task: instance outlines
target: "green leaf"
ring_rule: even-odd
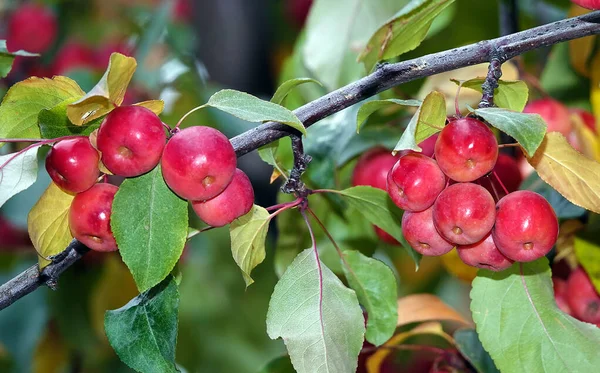
[[[38,124],[40,129],[41,137],[47,139],[57,138],[65,136],[78,135],[89,135],[101,125],[102,117],[88,123],[86,126],[77,126],[71,123],[67,115],[67,106],[75,101],[79,98],[70,98],[50,109],[44,109],[39,112],[38,117]]]
[[[39,54],[30,53],[22,50],[15,52],[8,52],[6,45],[6,40],[0,40],[0,78],[6,77],[10,72],[12,68],[12,65],[16,56],[33,57],[39,56]]]
[[[547,125],[539,114],[534,114],[520,113],[498,108],[481,108],[473,111],[473,113],[481,117],[493,126],[509,135],[519,142],[529,156],[533,155],[543,141]]]
[[[31,186],[37,180],[38,166],[37,153],[40,147],[35,147],[19,154],[15,153],[0,156],[0,167],[3,167],[0,171],[0,208],[8,199]],[[9,160],[11,161],[6,164]]]
[[[371,223],[379,227],[391,235],[402,244],[404,248],[415,262],[417,267],[420,261],[421,255],[414,251],[404,238],[401,229],[401,222],[403,213],[391,200],[387,192],[379,189],[368,186],[358,186],[339,191],[334,191],[346,198],[344,199],[366,218]]]
[[[380,26],[405,5],[410,0],[379,0],[375,1],[353,0],[328,0],[326,1],[315,1],[311,9],[306,25],[306,40],[302,49],[303,64],[317,80],[321,82],[330,90],[340,87],[361,77],[364,73],[363,67],[356,63],[357,51],[362,49],[366,44],[370,35]]]
[[[140,291],[145,291],[159,283],[170,273],[181,256],[186,240],[188,228],[188,217],[187,202],[181,199],[170,190],[164,181],[160,166],[144,175],[134,178],[128,178],[121,185],[114,199],[111,216],[111,227],[123,260],[130,270]]]
[[[277,89],[270,102],[281,105],[284,100],[291,90],[295,88],[296,86],[307,83],[314,83],[322,86],[322,84],[316,80],[309,78],[298,78],[294,79],[288,80],[281,84]]]
[[[122,104],[127,88],[136,69],[137,64],[135,59],[118,53],[113,53],[110,58],[109,66],[101,79],[92,90],[79,100],[71,104],[67,108],[67,114],[71,122],[76,125],[80,126],[107,114],[117,106]]]
[[[290,171],[286,168],[282,161],[278,156],[277,153],[279,146],[279,139],[266,145],[258,149],[258,153],[261,159],[268,164],[272,166],[276,169],[279,174],[283,175],[287,179]]]
[[[471,301],[471,311],[477,327],[477,332],[484,348],[489,352],[499,370],[503,372],[526,372],[530,373],[543,372],[591,372],[596,370],[600,363],[598,348],[600,344],[600,329],[594,325],[581,322],[560,311],[555,302],[550,269],[546,258],[527,263],[515,263],[511,268],[498,273],[479,269],[477,278],[472,282]]]
[[[498,107],[518,112],[522,112],[528,100],[529,94],[528,86],[525,82],[518,80],[512,81],[498,80],[499,86],[494,91],[494,104]],[[482,93],[482,85],[485,81],[485,78],[475,78],[462,82],[462,87],[472,89]],[[459,81],[452,79],[453,82],[459,85]]]
[[[596,243],[581,237],[576,237],[573,245],[576,257],[590,278],[597,292],[600,293],[600,246]]]
[[[408,100],[390,99],[385,100],[375,100],[367,102],[362,105],[358,111],[356,125],[357,134],[359,132],[361,127],[371,114],[380,109],[393,105],[406,106],[418,107],[423,103],[418,100]]]
[[[391,338],[395,331],[398,319],[397,302],[397,290],[396,279],[391,269],[381,261],[366,256],[357,251],[345,251],[342,268],[349,285],[355,291],[361,305],[366,309],[368,316],[366,335],[366,340],[378,347]]]
[[[483,347],[475,330],[473,329],[460,329],[455,332],[453,336],[457,347],[461,354],[471,363],[478,373],[500,373],[494,364],[493,360]]]
[[[359,57],[359,61],[363,61],[368,72],[371,71],[377,61],[393,58],[412,50],[419,46],[425,37],[434,19],[447,7],[455,1],[453,0],[413,0],[403,8],[390,20],[379,28],[370,39],[367,45]]]
[[[420,152],[422,149],[417,145],[421,142],[436,133],[441,131],[445,124],[446,120],[446,102],[443,94],[435,91],[432,91],[427,95],[422,104],[414,115],[400,139],[394,148],[394,152],[408,149]]]
[[[13,85],[6,94],[0,106],[0,138],[40,138],[40,133],[38,125],[38,115],[41,110],[52,108],[69,98],[80,97],[85,94],[79,87],[76,82],[66,77],[57,76],[52,79],[32,77]]]
[[[267,210],[260,206],[254,205],[251,211],[245,215],[233,221],[230,225],[231,248],[233,257],[236,262],[242,271],[242,274],[247,287],[254,282],[250,275],[252,270],[265,259],[265,242],[271,217]]]
[[[105,329],[109,342],[121,360],[134,370],[146,373],[154,373],[177,372],[175,361],[175,351],[177,339],[178,325],[179,292],[173,278],[170,276],[159,284],[134,298],[122,308],[106,312],[104,322]]]
[[[294,113],[280,105],[271,102],[265,101],[246,93],[229,89],[224,89],[212,95],[206,105],[221,110],[244,120],[252,122],[261,122],[274,121],[288,125],[306,135],[306,130],[301,121],[296,117]]]
[[[322,264],[317,258],[314,249],[310,248],[300,253],[288,268],[276,286],[270,301],[267,317],[267,332],[270,338],[275,339],[281,337],[286,345],[294,367],[298,373],[312,373],[316,372],[345,373],[355,372],[357,367],[357,358],[362,346],[364,335],[364,319],[355,293],[344,286],[334,273]]]

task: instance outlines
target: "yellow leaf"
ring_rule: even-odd
[[[557,255],[554,259],[554,262],[565,260],[569,267],[573,270],[578,266],[578,264],[574,249],[575,235],[580,231],[584,229],[585,225],[579,220],[568,220],[560,225],[559,234],[556,244]]]
[[[164,101],[162,100],[147,100],[149,101],[145,101],[134,104],[134,105],[139,106],[145,107],[153,112],[157,115],[160,115],[164,109]]]
[[[440,336],[445,339],[451,344],[453,344],[453,338],[444,332],[441,324],[437,322],[429,322],[417,326],[411,330],[395,335],[372,355],[367,359],[366,363],[367,373],[380,373],[381,367],[385,360],[393,351],[393,346],[401,345],[406,340],[414,336],[425,334],[431,334]]]
[[[91,294],[90,301],[91,324],[98,336],[102,339],[107,341],[104,330],[104,315],[107,310],[120,308],[133,298],[139,294],[136,285],[130,272],[122,261],[117,253],[104,253],[102,254],[108,256],[105,261],[102,274]]]
[[[546,134],[542,143],[532,158],[526,158],[539,174],[540,178],[550,185],[572,203],[591,211],[600,213],[600,163],[590,159],[575,150],[559,132],[551,132]]]
[[[52,373],[65,371],[68,366],[69,360],[69,352],[64,342],[58,333],[54,329],[51,324],[46,330],[39,342],[34,353],[32,364],[32,373]]]
[[[456,250],[452,250],[441,257],[443,265],[449,273],[458,278],[469,283],[475,278],[477,274],[478,268],[470,266],[464,263],[460,258]]]
[[[472,325],[465,318],[452,308],[444,303],[436,296],[429,294],[415,294],[398,299],[398,319],[397,326],[418,322],[433,321],[440,321],[445,320],[458,322],[465,325]]]
[[[99,154],[100,159],[98,162],[98,166],[100,171],[105,174],[109,175],[113,175],[113,173],[109,170],[106,167],[103,163],[101,159],[102,157],[102,152],[99,151],[97,147],[97,138],[98,130],[100,129],[96,129],[89,135],[89,139],[91,144],[96,150]]]
[[[50,263],[48,260],[44,259],[57,254],[63,251],[73,238],[70,231],[68,220],[69,209],[74,196],[66,193],[53,183],[51,183],[44,193],[28,214],[28,231],[33,244],[40,257],[39,262],[40,269]]]
[[[112,53],[108,68],[103,76],[96,86],[81,99],[71,104],[67,108],[67,115],[73,124],[80,126],[104,115],[108,113],[121,104],[123,101],[127,87],[136,69],[137,64],[135,59],[118,53]]]
[[[596,133],[600,133],[600,52],[597,52],[592,61],[590,67],[591,77],[590,88],[591,86],[590,99],[591,103],[596,122]]]
[[[432,91],[437,91],[443,94],[446,99],[446,103],[447,115],[455,115],[455,109],[454,102],[457,91],[457,86],[451,79],[462,81],[486,76],[488,71],[488,63],[484,64],[479,64],[434,75],[427,78],[425,82],[418,93],[417,98],[422,100]],[[481,93],[471,89],[460,89],[459,102],[461,110],[464,113],[467,109],[466,105],[476,107],[481,99]],[[505,63],[502,67],[502,79],[507,81],[518,80],[519,76],[517,68],[511,63]]]
[[[270,184],[271,184],[278,179],[281,175],[281,173],[275,168],[274,168],[270,178]]]
[[[590,56],[594,48],[595,36],[587,36],[589,37],[580,38],[569,41],[569,53],[571,65],[580,74],[587,77],[589,76],[589,71],[587,63]],[[574,4],[571,5],[568,17],[574,17],[583,15],[588,13],[591,11],[589,10]]]
[[[573,128],[573,132],[576,137],[577,142],[582,153],[589,158],[600,162],[600,143],[599,139],[590,128],[585,125],[581,116],[576,114],[572,114],[570,118]]]

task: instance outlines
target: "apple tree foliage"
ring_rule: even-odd
[[[372,352],[364,365],[369,372],[378,372],[385,360],[412,337],[431,336],[440,339],[447,350],[456,351],[476,372],[592,372],[600,363],[600,329],[564,314],[554,303],[549,261],[545,258],[529,263],[517,263],[499,274],[480,269],[472,283],[471,300],[472,323],[436,299],[410,296],[398,299],[397,272],[389,267],[389,250],[405,250],[404,257],[419,271],[421,256],[407,245],[401,230],[402,211],[392,204],[386,192],[366,186],[348,187],[347,176],[357,155],[378,144],[395,150],[421,150],[417,144],[438,132],[445,125],[448,107],[453,107],[453,75],[429,77],[430,91],[399,95],[392,90],[332,115],[306,128],[291,109],[369,74],[379,62],[400,60],[428,38],[446,30],[457,18],[455,0],[316,0],[294,54],[282,70],[280,87],[270,101],[227,88],[196,104],[234,116],[259,129],[262,123],[276,121],[302,133],[305,151],[314,158],[303,178],[309,188],[320,191],[301,202],[280,193],[281,207],[274,211],[258,205],[229,226],[231,254],[248,288],[254,286],[253,271],[270,255],[279,279],[270,298],[265,329],[271,339],[283,339],[289,356],[270,362],[262,372],[310,372],[355,373],[365,340]],[[187,241],[202,232],[188,222],[188,205],[167,187],[158,167],[147,174],[126,180],[115,197],[111,222],[121,257],[133,277],[138,295],[102,315],[103,326],[110,345],[125,364],[139,372],[178,372],[176,345],[178,333],[179,287],[187,281],[176,269]],[[589,151],[585,155],[573,149],[562,135],[546,132],[546,124],[539,115],[521,113],[531,93],[525,81],[512,79],[501,80],[495,94],[495,108],[477,108],[477,99],[461,103],[466,110],[517,141],[537,173],[523,185],[544,195],[553,205],[563,225],[587,215],[592,222],[600,212],[600,137],[583,133],[579,138]],[[100,125],[101,119],[122,102],[137,66],[136,59],[113,53],[104,76],[87,93],[70,77],[27,78],[8,89],[0,106],[0,138],[44,141],[71,135],[90,135]],[[51,184],[29,213],[28,230],[43,267],[73,239],[68,227],[67,211],[72,197]],[[23,152],[1,155],[0,205],[36,182],[38,147]],[[580,262],[600,290],[600,241],[588,231],[556,249]],[[289,179],[294,165],[290,142],[283,138],[257,149],[260,157],[274,169],[271,181]],[[556,46],[539,83],[550,93],[568,90],[552,80],[561,68],[574,75],[565,65],[571,45]],[[600,115],[600,54],[591,55],[581,67],[591,82],[587,105]],[[478,67],[470,68],[454,81],[478,99],[485,78]],[[376,224],[402,244],[378,249],[370,224]],[[0,42],[0,74],[7,75],[14,58]],[[278,231],[274,251],[267,250],[268,233],[274,221]],[[160,114],[165,107],[159,99],[137,103]],[[331,237],[326,227],[343,226]]]

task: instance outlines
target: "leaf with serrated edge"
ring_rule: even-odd
[[[421,258],[421,255],[414,251],[404,238],[401,228],[402,212],[391,200],[387,192],[379,189],[368,186],[358,186],[335,192],[344,196],[346,201],[351,205],[371,223],[379,227],[394,237],[397,241],[401,242],[403,247],[415,262],[417,269]]]
[[[413,0],[392,17],[392,19],[380,27],[373,35],[359,57],[359,61],[364,62],[366,68],[369,72],[374,67],[377,61],[393,58],[412,50],[419,46],[425,37],[434,19],[447,7],[455,1],[453,0]]]
[[[473,111],[473,113],[481,117],[494,127],[504,132],[517,140],[524,150],[530,155],[534,154],[542,142],[545,134],[547,125],[539,114],[519,113],[499,108],[481,108]]]
[[[50,109],[59,104],[67,99],[75,97],[81,97],[84,93],[79,87],[76,82],[66,77],[57,76],[52,79],[32,77],[17,83],[10,88],[4,97],[0,109],[0,138],[40,138],[40,133],[38,125],[38,114],[43,109]],[[0,142],[0,147],[4,144]]]
[[[293,112],[277,104],[262,100],[256,97],[246,93],[229,89],[224,89],[212,95],[206,105],[212,107],[216,108],[244,120],[252,122],[262,122],[273,121],[288,125],[306,135],[306,129],[302,123]]]
[[[599,244],[579,237],[575,237],[573,247],[578,261],[588,275],[598,293],[600,293],[600,246]]]
[[[365,331],[363,315],[354,291],[345,287],[335,274],[321,263],[316,256],[312,247],[300,253],[287,269],[275,288],[270,301],[267,317],[267,333],[272,340],[282,337],[297,373],[347,373],[355,372],[357,367],[357,358],[362,346]]]
[[[35,147],[20,154],[14,153],[0,156],[0,167],[3,167],[0,171],[0,208],[8,199],[31,186],[37,179],[38,168],[37,153],[40,147]],[[10,160],[10,163],[5,163]]]
[[[422,104],[412,118],[397,144],[394,148],[395,152],[403,150],[413,150],[419,152],[422,150],[418,144],[434,134],[441,131],[445,124],[446,120],[446,105],[444,95],[433,90],[424,100]]]
[[[254,205],[251,211],[245,215],[233,221],[230,225],[231,248],[233,257],[236,262],[242,271],[243,277],[247,287],[254,282],[250,275],[252,270],[265,259],[265,242],[271,217],[267,210],[260,206]]]
[[[134,106],[141,106],[146,108],[152,111],[155,115],[160,115],[164,109],[165,104],[163,100],[146,100],[148,101],[138,102],[140,103],[135,103]]]
[[[140,291],[145,291],[162,281],[172,270],[182,254],[188,231],[188,215],[187,202],[181,199],[169,189],[164,180],[159,166],[147,174],[134,178],[128,178],[123,182],[114,198],[111,215],[111,227],[122,257],[132,274]]]
[[[80,135],[88,135],[100,127],[102,117],[90,122],[85,126],[76,126],[72,124],[68,118],[66,113],[68,105],[78,100],[77,96],[68,99],[53,107],[53,108],[41,110],[38,115],[38,124],[40,129],[41,137],[47,139],[57,138],[65,136]]]
[[[107,114],[122,103],[124,98],[127,87],[136,69],[137,64],[135,59],[118,53],[113,53],[110,58],[109,66],[101,79],[94,88],[79,100],[68,106],[67,110],[67,114],[72,123],[79,126]]]
[[[584,156],[571,147],[567,140],[558,132],[547,133],[539,148],[533,157],[526,160],[534,167],[541,179],[550,185],[572,203],[588,210],[600,213],[600,169],[600,164]]]
[[[600,364],[600,355],[597,350],[600,343],[600,329],[594,325],[581,322],[560,311],[555,302],[550,269],[546,257],[536,261],[527,263],[517,263],[503,272],[493,272],[479,269],[478,277],[473,281],[471,293],[471,309],[479,337],[484,347],[490,354],[499,370],[505,372],[547,373],[552,372],[594,372]]]
[[[385,100],[375,100],[364,103],[360,108],[357,115],[357,133],[359,132],[362,126],[371,114],[380,109],[393,105],[403,106],[418,107],[423,103],[418,100],[408,100],[390,99]]]
[[[498,107],[518,112],[522,112],[528,100],[529,94],[529,90],[526,83],[524,81],[516,80],[512,81],[504,80],[498,80],[499,86],[494,91],[494,104]],[[481,93],[482,91],[482,86],[486,78],[480,77],[462,82],[462,87],[475,90]],[[459,80],[452,79],[453,83],[460,84]]]
[[[273,96],[271,102],[275,103],[280,105],[290,92],[292,90],[299,85],[309,83],[314,83],[322,87],[322,84],[316,80],[309,78],[297,78],[295,79],[291,79],[286,81],[279,86]]]
[[[62,252],[71,241],[73,237],[70,231],[68,219],[70,206],[74,196],[63,191],[52,182],[29,213],[27,222],[29,234],[34,247],[40,256],[39,261],[40,269],[51,263],[44,259]]]
[[[345,251],[342,266],[345,276],[351,288],[355,291],[359,301],[365,308],[368,315],[366,335],[366,340],[377,346],[381,345],[393,335],[396,328],[398,313],[396,305],[397,297],[397,290],[396,279],[391,269],[381,261],[367,257],[357,251]]]
[[[161,373],[178,372],[175,362],[175,352],[177,339],[178,321],[179,293],[173,276],[168,276],[165,280],[143,293],[134,298],[124,306],[118,309],[106,312],[104,320],[105,329],[109,342],[121,360],[131,368],[143,373]]]

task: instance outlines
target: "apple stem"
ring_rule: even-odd
[[[502,188],[506,195],[510,194],[504,185],[495,171],[492,171],[493,174],[496,179]]]
[[[515,147],[521,146],[517,143],[511,143],[507,144],[500,144],[499,143],[498,148]]]
[[[178,122],[175,127],[175,129],[179,129],[179,128],[181,124],[188,116],[197,111],[207,106],[207,104],[203,104],[205,105],[201,105],[192,109],[182,116],[182,117]]]
[[[302,202],[302,198],[297,198],[297,199],[291,202],[283,203],[274,205],[266,208],[267,211],[269,211],[281,209],[286,209],[297,206],[298,205]]]
[[[320,280],[322,280],[322,273],[318,251],[315,237],[314,232],[311,226],[307,214],[306,216],[306,211],[302,210],[300,212],[306,224],[311,238],[312,246],[316,258],[317,264]],[[322,282],[321,285],[322,287]]]
[[[459,105],[459,96],[462,86],[464,82],[462,81],[460,81],[457,89],[454,101],[455,110],[456,114],[456,118],[462,118]]]

